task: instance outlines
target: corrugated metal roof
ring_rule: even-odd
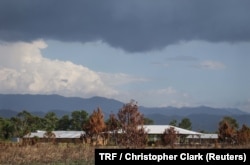
[[[185,129],[177,127],[170,125],[145,125],[143,126],[144,128],[148,133],[149,134],[163,134],[165,130],[165,129],[169,129],[170,127],[174,127],[176,132],[178,133],[176,134],[183,134],[190,135],[201,134],[201,133]]]
[[[149,134],[163,134],[165,130],[171,128],[169,127],[174,127],[177,134],[194,135],[202,135],[202,133],[197,132],[181,128],[170,125],[145,125],[143,126],[145,130]],[[86,133],[83,131],[51,131],[55,134],[56,138],[80,138],[81,135]],[[24,138],[29,138],[36,137],[43,138],[46,131],[42,131],[38,130],[37,132],[33,132],[29,134],[24,136]],[[120,130],[119,132],[121,133]]]
[[[56,138],[80,138],[81,135],[86,133],[83,131],[51,131],[55,134]],[[24,136],[24,138],[29,138],[36,137],[43,138],[45,133],[47,132],[45,131],[38,131],[36,132],[32,132],[29,134]]]

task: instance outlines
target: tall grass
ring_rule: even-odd
[[[66,143],[38,143],[31,145],[20,143],[0,142],[0,164],[3,165],[61,165],[94,165],[95,153],[95,147],[87,145],[82,144]],[[250,150],[250,145],[238,146],[222,146],[212,145],[210,146],[179,146],[175,147],[176,149],[181,148],[239,148],[237,149],[244,148],[249,148]],[[162,147],[164,146],[155,146],[153,147],[146,147],[151,149],[156,148],[172,148],[168,146]],[[102,146],[105,148],[120,148],[117,146]],[[102,148],[101,146],[97,148]]]
[[[40,165],[47,164],[45,165],[51,164],[55,165],[77,164],[84,164],[89,165],[94,164],[94,147],[86,146],[82,144],[60,143],[61,144],[42,143],[38,143],[34,145],[27,145],[8,143],[4,143],[0,145],[0,164],[9,165]]]

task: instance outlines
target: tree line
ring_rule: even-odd
[[[99,107],[92,112],[92,114],[88,114],[85,110],[78,110],[72,111],[70,115],[65,115],[59,118],[57,116],[54,112],[48,112],[44,117],[40,117],[33,115],[26,110],[19,112],[15,117],[7,118],[0,118],[0,139],[7,140],[13,137],[21,137],[37,130],[45,130],[48,137],[52,135],[54,130],[74,130],[79,131],[83,130],[85,133],[81,138],[84,140],[88,139],[92,145],[99,138],[107,140],[109,144],[130,147],[128,146],[136,147],[134,146],[141,147],[147,145],[148,139],[147,131],[142,126],[146,124],[154,124],[153,120],[144,117],[139,111],[137,103],[133,99],[128,103],[123,105],[119,110],[117,114],[111,113],[106,121],[101,108]],[[218,125],[218,137],[219,142],[227,144],[248,144],[250,141],[250,129],[247,125],[243,125],[240,129],[236,120],[230,117],[224,117]],[[177,134],[173,126],[169,129],[164,131],[161,139],[162,145],[173,145],[177,139]],[[190,130],[192,129],[192,122],[187,118],[183,118],[178,124],[176,120],[172,120],[169,124],[170,125]]]

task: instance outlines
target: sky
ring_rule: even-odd
[[[0,93],[7,94],[57,94],[69,97],[79,97],[86,98],[97,96],[115,99],[125,103],[133,99],[141,106],[152,107],[165,107],[169,106],[180,107],[210,106],[212,107],[237,108],[250,113],[250,78],[249,74],[250,68],[250,1],[246,0],[187,0],[107,0],[103,1],[93,0],[62,0],[58,1],[52,0],[0,0]]]

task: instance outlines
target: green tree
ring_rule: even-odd
[[[47,122],[45,124],[45,130],[49,132],[54,131],[57,126],[58,119],[55,113],[53,112],[50,112],[46,113],[46,114],[44,118],[45,120],[43,121]]]
[[[31,132],[35,132],[35,131],[44,129],[45,125],[44,118],[42,118],[32,114],[29,112],[25,110],[24,110],[20,112],[19,112],[16,117],[13,117],[9,120],[14,124],[14,128],[17,133],[15,133],[15,137],[18,134],[23,134],[23,135]],[[21,132],[27,132],[25,133],[19,133]]]
[[[30,119],[31,119],[32,122],[29,123],[32,123],[30,126],[32,132],[36,131],[37,130],[43,130],[45,126],[45,124],[44,119],[37,116],[33,116],[33,114]]]
[[[185,129],[190,130],[192,129],[192,125],[191,121],[187,118],[183,118],[179,124],[178,123],[178,127]],[[185,143],[186,141],[186,136],[188,135],[179,135],[180,141],[180,143]]]
[[[88,118],[88,114],[87,112],[83,110],[78,110],[80,111],[73,111],[71,114],[71,130],[82,130],[83,123],[84,125],[87,122]]]
[[[32,114],[25,110],[24,110],[20,112],[19,112],[16,117],[11,118],[11,121],[14,125],[15,135],[19,137],[22,137],[27,134],[33,131],[35,131],[37,123],[37,121],[36,119]]]
[[[14,126],[12,122],[8,119],[4,119],[0,117],[0,139],[8,140],[12,135],[13,137],[14,131]]]
[[[71,122],[69,116],[70,115],[66,115],[62,116],[58,121],[58,123],[56,129],[57,130],[70,130],[71,128],[70,129],[71,125]]]
[[[46,131],[43,136],[45,137],[43,138],[47,138],[49,142],[54,142],[56,136],[53,131],[55,130],[58,124],[58,119],[55,113],[53,112],[47,112],[44,118],[45,125],[45,129]]]
[[[191,130],[192,129],[192,125],[191,121],[187,118],[183,118],[179,124],[178,126],[181,128]]]
[[[154,123],[154,121],[153,120],[148,118],[144,118],[144,125],[153,125]]]
[[[169,124],[169,125],[176,126],[177,126],[177,120],[173,119],[175,120],[170,121]]]

